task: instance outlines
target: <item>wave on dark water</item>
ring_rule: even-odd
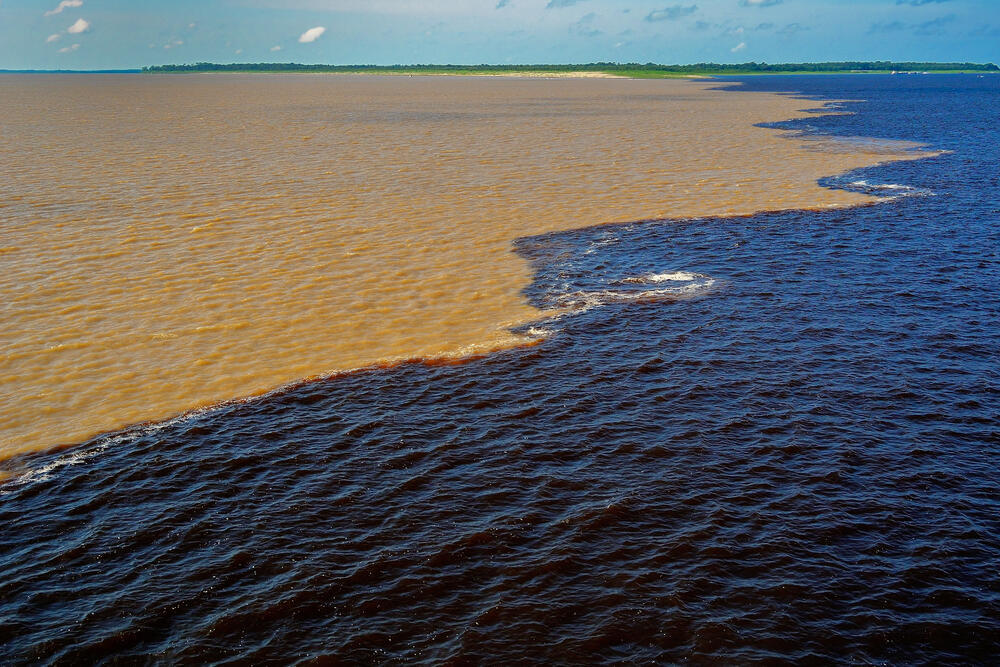
[[[534,325],[545,342],[454,365],[403,364],[310,383],[157,426],[101,437],[74,449],[15,461],[32,472],[0,487],[0,663],[174,662],[311,663],[717,662],[992,663],[1000,652],[1000,417],[1000,367],[996,333],[1000,324],[1000,138],[994,118],[1000,94],[995,77],[755,77],[745,87],[867,101],[843,104],[855,114],[808,119],[820,133],[920,141],[949,152],[933,159],[892,164],[838,177],[839,184],[929,193],[858,209],[626,224],[520,239],[516,248],[536,270],[526,296],[539,307],[565,309],[557,319]]]

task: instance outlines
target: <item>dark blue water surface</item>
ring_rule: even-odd
[[[753,77],[744,88],[866,100],[844,106],[855,113],[780,124],[811,133],[916,140],[950,152],[932,159],[891,164],[830,179],[826,184],[901,196],[890,202],[855,209],[616,225],[522,239],[515,246],[537,271],[527,296],[538,305],[578,304],[582,312],[538,325],[554,332],[544,344],[455,365],[411,364],[350,374],[155,427],[105,436],[71,450],[12,462],[34,471],[0,488],[0,663],[187,662],[419,663],[614,662],[996,663],[1000,647],[1000,76]]]

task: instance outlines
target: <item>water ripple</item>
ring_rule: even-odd
[[[620,225],[520,239],[516,248],[535,270],[527,297],[545,308],[572,294],[654,290],[706,279],[725,285],[693,299],[610,299],[535,325],[551,333],[538,345],[452,365],[410,363],[333,377],[161,425],[98,438],[74,450],[17,460],[32,473],[4,486],[0,506],[0,662],[173,662],[424,663],[757,662],[990,664],[1000,650],[1000,491],[995,464],[1000,451],[1000,365],[994,337],[1000,320],[1000,221],[990,207],[999,142],[976,133],[964,151],[950,124],[941,143],[955,152],[930,161],[896,164],[849,175],[853,181],[908,184],[936,192],[850,211],[790,212],[739,218]],[[907,90],[846,91],[873,100],[864,113],[827,120],[849,134],[880,136]],[[995,108],[996,90],[963,92],[967,115]],[[942,184],[942,176],[975,186],[978,197]],[[929,141],[919,119],[910,138]]]

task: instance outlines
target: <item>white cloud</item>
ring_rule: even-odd
[[[58,53],[67,53],[75,51],[81,47],[79,43],[59,49]]]
[[[67,32],[71,34],[79,34],[88,31],[90,28],[90,23],[84,19],[80,18],[68,28],[67,27]]]
[[[321,26],[317,26],[309,29],[300,36],[298,41],[301,43],[310,43],[316,41],[319,37],[323,35],[327,28]]]
[[[61,1],[56,8],[45,12],[43,16],[49,16],[61,13],[65,9],[79,7],[83,5],[83,0],[61,0]]]
[[[279,45],[277,45],[270,48],[271,53],[272,52],[274,52],[282,50],[282,47]]]
[[[389,14],[398,15],[418,15],[424,18],[429,16],[468,15],[488,16],[495,15],[497,0],[477,0],[466,2],[434,0],[235,0],[227,4],[280,9],[284,11],[295,9],[313,12],[330,12]],[[515,0],[510,5],[516,4],[523,8],[532,4],[541,9],[543,0],[532,0],[528,2],[519,2]],[[579,4],[585,0],[574,0]]]
[[[243,49],[237,49],[235,52],[236,55],[238,55],[243,53]]]
[[[51,43],[56,41],[60,38],[60,34],[56,33],[57,34],[52,34],[47,37],[46,39],[46,43]]]
[[[656,10],[649,13],[644,20],[648,22],[669,21],[677,20],[695,13],[698,9],[697,5],[693,4],[689,6],[678,5],[667,7],[661,10]]]
[[[731,49],[729,50],[733,53],[736,53],[745,49],[747,45],[746,46],[746,42],[740,42],[740,43]]]

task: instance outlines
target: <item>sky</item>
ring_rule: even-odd
[[[1000,0],[664,0],[0,0],[0,69],[104,69],[200,62],[289,62],[335,64],[465,64],[627,62],[678,64],[701,62],[794,62],[860,60],[1000,62]]]

